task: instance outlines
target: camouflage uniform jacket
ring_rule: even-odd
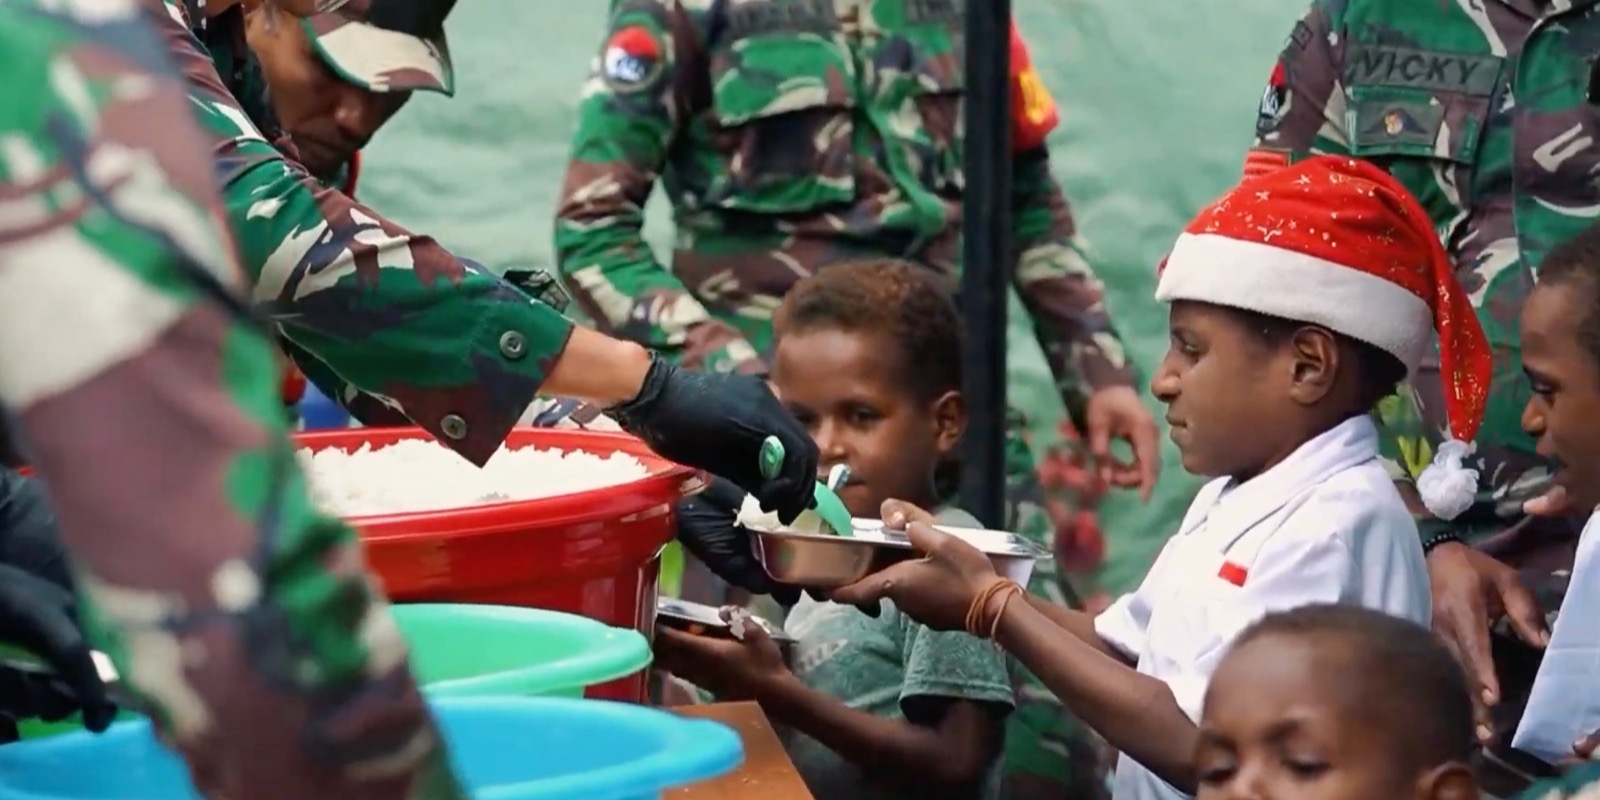
[[[1600,85],[1593,66],[1600,47],[1600,9],[1595,0],[1484,0],[1472,3],[1420,3],[1397,0],[1317,0],[1292,33],[1260,102],[1256,147],[1299,157],[1311,152],[1348,154],[1374,161],[1401,179],[1429,212],[1477,309],[1496,358],[1490,401],[1477,443],[1482,479],[1478,505],[1454,522],[1456,531],[1467,538],[1503,530],[1522,516],[1521,501],[1546,489],[1551,472],[1519,424],[1532,387],[1521,371],[1519,311],[1549,248],[1600,219],[1600,145]],[[1426,465],[1446,429],[1436,352],[1412,379],[1414,389],[1380,407],[1387,432],[1386,454],[1397,462],[1396,478],[1412,478]],[[1583,519],[1549,521],[1555,530],[1575,536]],[[1424,519],[1424,536],[1444,524]]]
[[[208,796],[250,800],[370,800],[466,798],[449,773],[447,755],[406,666],[404,643],[365,570],[354,531],[312,511],[284,429],[271,344],[240,294],[250,276],[237,264],[204,135],[193,123],[194,104],[147,17],[131,0],[0,0],[0,72],[9,84],[0,112],[0,400],[16,419],[55,501],[63,538],[73,556],[91,639],[113,658],[128,689],[147,702],[165,737],[189,762],[198,788]]]
[[[759,370],[772,344],[770,322],[777,303],[798,280],[829,263],[861,257],[903,257],[950,275],[960,267],[964,33],[962,0],[616,0],[604,44],[582,93],[573,148],[559,204],[555,241],[561,270],[582,307],[604,328],[709,370]],[[1076,419],[1092,389],[1133,382],[1128,363],[1044,149],[1017,157],[1012,201],[1019,258],[1013,274],[1059,385]],[[643,208],[659,176],[673,207],[677,239],[670,270],[659,263],[641,236]]]
[[[187,80],[193,107],[211,141],[217,178],[257,309],[276,324],[300,370],[364,421],[374,418],[373,399],[399,412],[480,465],[493,453],[533,399],[546,374],[564,348],[573,323],[477,262],[453,255],[429,237],[411,233],[310,176],[268,139],[222,80],[209,53],[193,35],[189,9],[183,0],[141,0],[151,11]]]

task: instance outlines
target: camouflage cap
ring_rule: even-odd
[[[443,22],[456,0],[322,0],[318,1],[319,12],[301,21],[317,53],[334,72],[345,80],[372,92],[426,90],[453,96],[455,76],[443,28]]]

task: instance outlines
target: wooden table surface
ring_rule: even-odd
[[[673,707],[670,711],[686,716],[715,720],[731,727],[741,736],[745,750],[745,760],[737,770],[719,778],[666,792],[664,800],[814,800],[789,759],[778,737],[758,705],[751,702],[683,706]]]

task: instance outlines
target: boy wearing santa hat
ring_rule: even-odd
[[[1428,574],[1415,523],[1379,459],[1377,431],[1368,414],[1417,364],[1437,336],[1450,396],[1451,433],[1464,451],[1477,429],[1492,368],[1484,335],[1423,210],[1401,185],[1373,165],[1347,158],[1317,157],[1247,180],[1202,211],[1180,237],[1163,265],[1156,297],[1170,304],[1170,347],[1152,383],[1188,470],[1216,478],[1202,489],[1139,588],[1094,618],[1029,597],[996,575],[977,551],[931,528],[911,526],[912,540],[929,558],[889,568],[835,594],[844,602],[889,597],[907,614],[932,627],[959,627],[997,640],[1122,754],[1113,784],[1115,800],[1164,800],[1206,790],[1192,763],[1201,704],[1210,677],[1235,637],[1267,613],[1320,602],[1361,605],[1427,625],[1431,612]],[[1474,490],[1473,475],[1452,474],[1445,463],[1430,479],[1429,506],[1446,506],[1454,489]]]
[[[1425,212],[1399,183],[1369,162],[1322,156],[1246,181],[1200,213],[1179,238],[1162,267],[1155,297],[1170,304],[1170,348],[1152,382],[1187,470],[1210,477],[1140,587],[1094,620],[1097,636],[1144,674],[1167,683],[1177,708],[1195,721],[1211,674],[1237,633],[1268,612],[1323,602],[1358,604],[1428,625],[1431,611],[1428,574],[1415,523],[1379,459],[1378,436],[1369,414],[1420,361],[1438,335],[1444,375],[1454,377],[1450,401],[1452,437],[1470,442],[1480,419],[1492,365],[1484,335]],[[1124,750],[1116,778],[1116,800],[1151,800],[1182,795]],[[1430,506],[1451,504],[1453,485],[1464,486],[1469,502],[1477,478],[1434,471],[1418,484]]]

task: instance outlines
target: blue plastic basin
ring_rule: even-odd
[[[299,403],[299,411],[304,430],[310,431],[332,429],[342,429],[350,427],[350,415],[344,408],[323,393],[313,384],[308,381],[303,395]]]
[[[453,759],[477,800],[657,800],[665,789],[713,778],[734,769],[744,757],[741,741],[732,729],[711,721],[686,718],[636,705],[592,700],[492,697],[431,700],[451,747]],[[118,723],[101,736],[81,732],[0,747],[0,798],[7,800],[200,800],[181,761],[157,741],[147,721]]]

